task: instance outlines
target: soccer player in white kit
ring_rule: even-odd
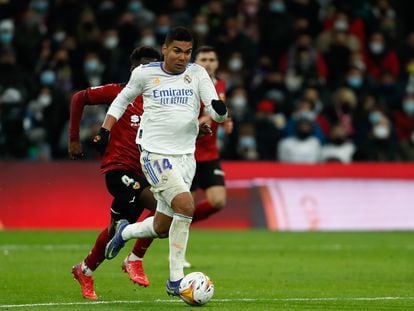
[[[170,275],[166,285],[167,293],[171,295],[178,295],[179,284],[184,275],[183,267],[190,226],[195,207],[190,188],[195,172],[195,141],[199,131],[198,120],[201,100],[205,105],[205,109],[216,122],[224,122],[227,116],[227,109],[224,103],[219,99],[212,81],[207,72],[201,65],[189,64],[193,46],[193,39],[189,30],[183,27],[174,27],[168,34],[162,49],[164,61],[147,64],[134,69],[127,85],[118,95],[111,105],[101,129],[95,139],[98,143],[106,144],[113,124],[121,117],[129,103],[138,95],[143,95],[144,109],[136,141],[141,151],[141,162],[143,171],[157,200],[157,209],[154,217],[150,217],[139,223],[130,224],[125,220],[119,220],[116,233],[107,245],[105,255],[107,259],[112,259],[117,255],[127,240],[134,238],[162,238],[169,237],[169,253]]]

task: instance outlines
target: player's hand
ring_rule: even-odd
[[[209,126],[211,125],[204,121],[203,121],[199,123],[199,135],[197,136],[211,135],[212,133],[211,127]]]
[[[84,155],[81,143],[78,141],[70,141],[68,147],[68,151],[70,159],[74,160],[82,158]]]
[[[231,134],[233,132],[234,124],[231,118],[228,118],[224,121],[223,126],[224,132],[227,134]]]
[[[216,113],[221,116],[225,115],[227,112],[227,108],[223,101],[221,100],[212,100],[211,104]]]
[[[110,131],[106,129],[101,127],[96,136],[94,137],[93,142],[95,146],[95,149],[102,155],[104,154],[109,141]]]

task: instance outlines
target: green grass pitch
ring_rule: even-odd
[[[206,310],[414,310],[414,232],[312,232],[284,233],[261,230],[241,231],[226,231],[192,230],[187,254],[194,267],[185,271],[202,271],[211,277],[215,286],[215,294],[211,302],[199,308]],[[187,305],[179,299],[167,297],[164,286],[168,275],[168,240],[156,240],[148,251],[143,265],[151,283],[147,289],[134,285],[121,270],[121,263],[133,244],[131,240],[115,259],[103,263],[94,274],[96,292],[100,297],[98,301],[89,301],[82,298],[78,284],[74,281],[70,272],[72,265],[82,260],[94,242],[98,231],[1,231],[0,236],[0,310],[189,310],[193,307]]]

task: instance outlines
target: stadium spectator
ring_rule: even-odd
[[[372,126],[371,130],[363,142],[358,147],[353,158],[357,161],[381,161],[385,162],[390,161],[398,161],[402,160],[401,149],[394,129],[387,116],[380,111],[376,111],[376,118],[371,118]]]
[[[296,121],[295,134],[281,139],[278,144],[277,149],[277,160],[284,163],[291,163],[314,164],[319,162],[321,149],[321,144],[318,138],[312,134],[312,122],[305,118],[303,118]]]
[[[352,162],[353,156],[355,152],[356,148],[352,140],[348,137],[344,128],[342,125],[334,125],[331,130],[326,144],[321,147],[321,162],[333,162],[348,163]]]
[[[398,78],[400,71],[400,62],[397,55],[396,51],[387,41],[383,33],[379,31],[374,31],[369,37],[366,50],[365,57],[365,62],[367,65],[367,75],[375,81],[379,80],[382,73],[387,72],[391,73],[394,77]]]
[[[131,50],[138,45],[148,45],[159,48],[168,29],[178,23],[185,24],[193,30],[196,39],[195,48],[202,44],[211,45],[218,49],[223,65],[218,75],[227,81],[227,94],[230,99],[233,89],[241,87],[245,90],[249,108],[253,113],[259,101],[270,100],[277,103],[277,111],[288,118],[292,104],[309,86],[318,88],[324,99],[325,109],[330,110],[332,94],[344,86],[352,88],[359,103],[372,94],[377,94],[377,101],[391,116],[399,107],[405,92],[414,93],[414,63],[409,12],[411,7],[406,4],[387,0],[365,1],[270,0],[264,1],[228,1],[210,0],[198,2],[181,0],[170,0],[163,3],[155,1],[138,0],[118,1],[108,0],[99,2],[59,1],[34,0],[19,2],[7,1],[1,5],[0,20],[0,57],[6,51],[15,58],[14,71],[3,67],[0,71],[0,94],[9,87],[18,89],[23,96],[23,105],[36,100],[42,86],[36,82],[44,71],[51,70],[55,72],[56,78],[55,88],[65,93],[65,98],[70,98],[74,90],[85,88],[89,85],[84,76],[84,60],[86,56],[95,53],[105,67],[104,71],[99,75],[100,83],[126,80],[129,75],[129,66],[126,60]],[[226,159],[237,159],[236,148],[238,133],[243,122],[253,123],[254,117],[235,121],[233,137],[224,137],[224,144],[220,150]],[[288,53],[296,45],[294,40],[307,36],[311,43],[299,53]],[[17,153],[15,158],[22,159],[27,157],[29,146],[25,144],[26,152]],[[61,154],[50,157],[52,161],[61,158]],[[358,119],[354,119],[354,125],[359,128]],[[333,125],[337,122],[328,118]],[[295,66],[287,60],[294,60]]]
[[[394,110],[393,119],[395,126],[397,136],[400,143],[401,144],[402,158],[405,161],[414,161],[414,94],[406,94],[402,100],[401,105],[398,109]]]
[[[277,144],[281,137],[281,130],[285,124],[285,120],[284,115],[280,113],[276,113],[276,105],[273,101],[264,99],[257,105],[255,114],[254,125],[255,138],[257,146],[256,148],[259,155],[259,160],[275,160],[275,152]]]

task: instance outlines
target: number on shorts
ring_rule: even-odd
[[[158,159],[154,161],[154,166],[158,171],[161,174],[163,170],[170,169],[172,169],[172,165],[171,164],[167,158],[163,158],[165,159],[162,159],[162,168]]]

